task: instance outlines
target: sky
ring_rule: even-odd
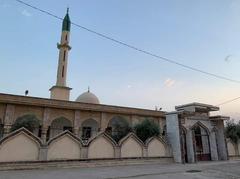
[[[39,1],[25,0],[26,2],[55,14],[61,17],[65,17],[66,7],[70,7],[70,17],[73,22],[83,26],[153,53],[199,69],[240,81],[240,0],[234,0],[148,0],[123,0],[119,1],[107,0],[102,1],[96,0],[43,0]],[[67,82],[69,87],[73,88],[70,100],[74,100],[90,86],[91,92],[98,96],[99,100],[103,104],[152,109],[156,106],[165,111],[173,111],[175,106],[187,103],[198,102],[217,105],[225,101],[240,96],[240,84],[215,78],[171,64],[122,46],[79,28],[72,26],[70,44],[72,48],[69,55],[69,60]],[[61,29],[61,21],[18,3],[14,0],[0,0],[0,92],[5,93],[21,95],[28,89],[30,96],[49,98],[49,90],[56,82],[56,77],[58,57],[58,51],[56,44],[60,41]],[[219,114],[228,115],[237,120],[240,120],[239,100],[221,106]]]

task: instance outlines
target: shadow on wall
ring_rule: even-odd
[[[130,133],[122,139],[117,143],[113,140],[110,136],[103,132],[99,133],[94,137],[90,139],[87,143],[83,143],[81,139],[69,131],[65,131],[59,134],[46,143],[44,143],[41,139],[37,137],[31,132],[24,128],[21,128],[11,133],[0,141],[0,162],[34,161],[54,160],[93,159],[102,159],[109,158],[107,159],[122,158],[135,158],[158,157],[171,157],[170,151],[170,147],[163,138],[159,137],[153,137],[149,139],[144,143],[133,133]]]

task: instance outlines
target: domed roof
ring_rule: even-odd
[[[76,100],[76,102],[88,103],[95,104],[100,104],[99,100],[96,95],[92,93],[88,90],[88,91],[80,95]]]

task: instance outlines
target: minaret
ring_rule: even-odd
[[[54,86],[50,89],[51,93],[51,99],[65,100],[69,100],[70,92],[71,88],[67,87],[66,84],[67,71],[68,59],[68,53],[71,49],[71,47],[69,45],[70,35],[70,31],[71,23],[69,15],[69,9],[67,9],[67,13],[63,19],[62,28],[61,42],[57,44],[57,48],[59,49],[59,56],[58,65],[57,78],[56,85]]]

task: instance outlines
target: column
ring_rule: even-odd
[[[108,122],[107,119],[107,114],[103,112],[101,114],[100,130],[102,132],[104,132],[107,127],[108,124],[106,123]]]
[[[47,136],[48,127],[43,127],[41,131],[41,138],[44,144],[45,142],[46,144]]]
[[[218,144],[217,142],[218,149],[219,155],[219,157],[218,155],[219,160],[228,160],[227,146],[224,133],[224,124],[222,119],[221,121],[217,121],[217,131],[216,135]]]
[[[180,138],[179,123],[178,114],[177,112],[173,112],[171,113],[167,113],[166,116],[167,135],[167,137],[169,142],[170,142],[173,154],[173,155],[175,162],[180,163],[182,163],[182,158]]]
[[[211,156],[211,160],[216,161],[218,160],[218,151],[216,141],[216,136],[215,131],[211,131],[210,134],[209,138],[210,146]]]
[[[194,146],[193,139],[193,134],[191,129],[188,129],[186,135],[187,152],[187,156],[189,164],[190,163],[194,163],[196,161],[195,156]]]
[[[74,135],[78,137],[82,135],[81,132],[83,131],[80,130],[79,132],[80,126],[81,128],[80,120],[81,116],[81,112],[79,110],[75,110],[75,114],[74,121],[73,131]]]
[[[44,108],[43,121],[42,127],[41,138],[44,144],[45,142],[46,144],[47,137],[47,133],[49,125],[50,110],[50,108]]]
[[[4,125],[3,130],[3,137],[7,136],[11,131],[11,125]]]
[[[4,133],[3,135],[5,136],[9,134],[11,130],[11,127],[13,123],[14,119],[15,106],[10,104],[7,104],[6,110],[5,113],[4,123],[4,127],[3,131],[4,129]]]

